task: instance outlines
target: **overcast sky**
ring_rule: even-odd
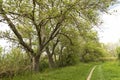
[[[111,11],[111,15],[109,14],[103,14],[101,17],[103,21],[103,23],[100,27],[99,34],[100,41],[104,43],[115,43],[119,41],[120,39],[120,4],[118,4],[116,5],[109,10],[110,13]]]
[[[98,30],[100,41],[100,42],[107,43],[115,43],[119,41],[120,39],[120,4],[118,4],[110,8],[109,12],[113,13],[111,14],[113,15],[107,14],[105,14],[101,15],[102,21],[103,19],[103,24],[101,25],[99,30]],[[6,25],[2,23],[0,23],[0,30],[3,30],[8,29],[7,25]],[[7,46],[6,42],[4,40],[0,40],[0,45],[5,46]]]

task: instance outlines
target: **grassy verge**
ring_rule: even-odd
[[[85,63],[87,64],[83,63],[80,63],[80,64],[73,66],[62,68],[61,68],[54,70],[50,71],[46,71],[42,73],[32,74],[33,75],[28,74],[30,75],[18,76],[15,77],[11,80],[86,80],[87,77],[91,69],[95,63],[87,63],[89,64]]]
[[[90,80],[120,80],[120,64],[119,66],[118,62],[114,62],[116,61],[112,62],[106,62],[102,64],[97,66],[92,76],[92,79]]]

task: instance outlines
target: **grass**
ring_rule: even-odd
[[[97,66],[92,76],[92,79],[90,80],[120,80],[120,67],[119,63],[114,61],[115,62],[106,62],[102,64]]]
[[[114,61],[110,61],[112,62],[97,63],[99,64],[93,63],[81,63],[77,65],[73,66],[72,66],[61,68],[56,69],[52,70],[47,70],[41,73],[31,74],[30,73],[28,74],[16,76],[12,79],[0,79],[1,80],[86,80],[87,77],[90,71],[93,67],[94,65],[98,65],[97,66],[92,75],[92,76],[91,80],[120,80],[120,61],[119,63]]]
[[[61,68],[49,71],[46,71],[42,73],[32,74],[33,75],[28,74],[30,75],[18,76],[15,77],[11,80],[86,80],[87,77],[91,69],[95,64],[96,63],[87,63],[89,64],[85,63],[81,63],[79,64],[74,66],[64,67],[66,68]]]

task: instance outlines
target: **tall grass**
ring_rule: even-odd
[[[91,69],[94,64],[94,63],[87,64],[85,63],[80,63],[80,64],[73,66],[66,67],[64,68],[60,68],[53,70],[46,70],[46,71],[42,73],[30,74],[31,73],[24,75],[20,76],[16,76],[11,80],[86,80],[87,77]],[[5,78],[4,80],[6,80]]]

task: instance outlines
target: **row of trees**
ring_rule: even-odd
[[[27,58],[31,61],[32,65],[32,70],[37,72],[39,71],[41,67],[39,67],[41,62],[44,55],[47,54],[48,59],[50,68],[53,68],[57,66],[61,66],[75,63],[77,60],[88,61],[85,59],[91,60],[95,59],[92,57],[98,57],[102,55],[103,55],[104,50],[98,40],[96,31],[94,29],[93,31],[93,26],[97,25],[100,21],[99,20],[99,12],[103,12],[107,10],[107,8],[115,1],[111,0],[107,0],[109,1],[103,0],[97,0],[99,1],[93,0],[54,0],[56,1],[50,0],[0,0],[0,16],[1,20],[0,21],[7,23],[11,30],[11,31],[0,32],[0,37],[6,39],[14,44],[14,47],[16,47],[20,48],[21,52],[25,52],[29,58]]]
[[[75,32],[73,36],[69,36],[69,37],[72,41],[72,44],[69,39],[63,36],[60,38],[54,41],[53,41],[47,46],[46,47],[42,55],[41,56],[41,63],[39,65],[40,68],[39,71],[42,70],[43,70],[48,67],[51,68],[62,67],[66,66],[73,65],[81,61],[85,62],[94,61],[99,61],[102,56],[103,58],[106,53],[105,51],[106,51],[98,41],[96,32],[93,31],[93,32],[88,33],[86,37],[88,41],[86,43],[84,39],[79,36],[79,33]],[[0,64],[0,70],[4,72],[13,70],[11,71],[16,74],[17,74],[21,72],[22,71],[31,70],[32,60],[30,56],[27,51],[25,51],[23,47],[20,45],[12,42],[13,45],[10,47],[9,51],[6,51],[5,53],[1,53],[4,52],[3,50],[1,47]],[[5,32],[4,35],[6,34],[7,35]],[[94,36],[92,35],[95,34]],[[70,32],[71,34],[71,31]],[[73,31],[72,32],[73,34]]]

